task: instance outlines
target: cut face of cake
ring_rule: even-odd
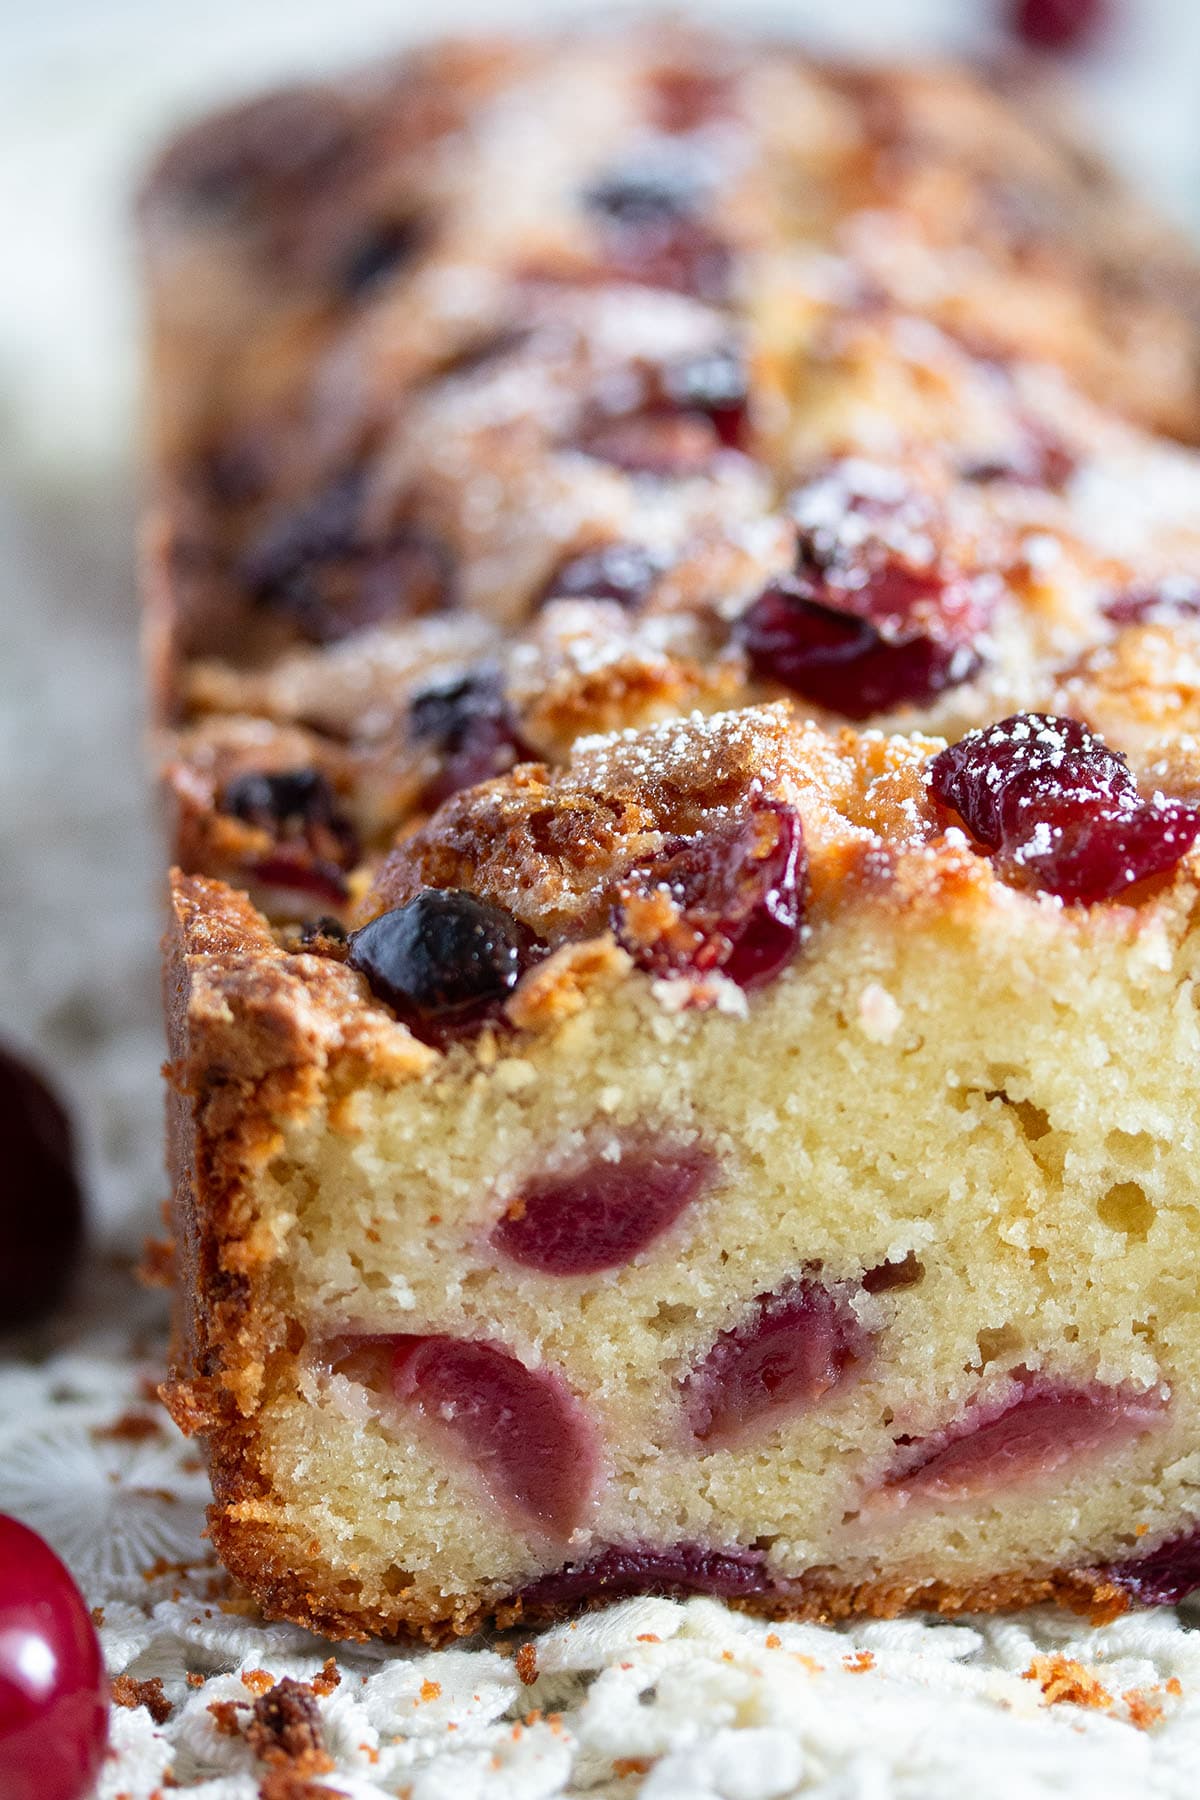
[[[274,933],[243,897],[199,877],[178,880],[170,982],[182,1287],[191,1295],[189,1373],[170,1392],[177,1417],[208,1434],[217,1496],[212,1532],[223,1558],[271,1609],[331,1631],[463,1630],[646,1587],[709,1592],[778,1613],[1004,1605],[1053,1595],[1102,1613],[1189,1581],[1199,1500],[1194,1117],[1197,809],[1139,785],[1126,763],[1075,722],[1026,715],[959,743],[819,731],[776,705],[585,743],[558,775],[534,764],[455,798],[388,859],[351,935]]]

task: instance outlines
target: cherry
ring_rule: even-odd
[[[834,1388],[866,1354],[870,1339],[851,1311],[846,1284],[827,1286],[811,1276],[801,1276],[772,1293],[760,1296],[740,1323],[722,1332],[681,1384],[685,1407],[693,1434],[700,1441],[718,1447],[739,1441],[748,1431],[783,1414],[806,1409]]]
[[[1070,1461],[1145,1430],[1155,1422],[1162,1408],[1156,1400],[1098,1386],[1084,1389],[1045,1384],[1019,1370],[1023,1389],[997,1412],[969,1415],[952,1437],[944,1433],[930,1440],[897,1439],[907,1450],[899,1470],[885,1482],[886,1489],[907,1497],[919,1495],[939,1500],[959,1500],[1004,1489],[1009,1484],[1054,1472]]]
[[[708,184],[701,162],[690,152],[673,146],[661,154],[647,154],[600,177],[584,194],[584,203],[600,228],[605,266],[612,274],[630,281],[682,292],[718,305],[729,298],[733,261],[730,249],[700,214]]]
[[[425,889],[404,905],[382,913],[348,937],[348,962],[364,976],[373,992],[395,1010],[417,1037],[439,1044],[460,1029],[477,1027],[510,993],[534,955],[537,940],[515,917],[465,891]]]
[[[1018,714],[970,734],[938,755],[930,765],[930,790],[943,805],[957,813],[973,837],[998,858],[1005,875],[1065,900],[1088,904],[1113,897],[1140,881],[1171,871],[1200,835],[1200,811],[1174,802],[1141,799],[1124,757],[1105,746],[1080,721],[1043,714]]]
[[[0,1204],[0,1331],[29,1323],[51,1310],[60,1299],[76,1267],[82,1246],[84,1209],[76,1168],[73,1135],[68,1115],[44,1080],[11,1051],[0,1045],[0,1133],[6,1146]]]
[[[339,904],[349,896],[344,871],[355,863],[361,854],[357,833],[341,807],[328,778],[318,769],[308,767],[282,771],[245,771],[226,784],[219,799],[219,810],[271,833],[277,840],[276,850],[252,864],[252,873],[265,884],[296,889]]]
[[[1200,1530],[1192,1530],[1176,1536],[1150,1552],[1102,1567],[1097,1572],[1125,1589],[1140,1603],[1146,1605],[1175,1604],[1200,1586]]]
[[[632,868],[619,886],[613,921],[617,938],[641,966],[658,975],[721,973],[746,990],[759,986],[776,976],[793,956],[801,938],[807,877],[802,825],[795,811],[782,803],[755,800],[747,810],[695,838],[672,841],[652,863]]]
[[[1060,52],[1072,52],[1086,47],[1098,37],[1109,22],[1110,12],[1109,0],[1009,0],[1008,23],[1014,34],[1036,49]]]
[[[15,1519],[0,1514],[0,1792],[6,1800],[79,1800],[92,1789],[106,1748],[108,1732],[108,1692],[99,1645],[87,1606],[66,1567],[38,1535]]]
[[[427,688],[413,697],[409,707],[409,727],[414,741],[437,752],[442,765],[422,790],[421,805],[432,810],[454,793],[504,773],[517,762],[533,758],[533,752],[522,741],[506,697],[499,669],[485,665],[453,680]]]
[[[640,1593],[697,1593],[727,1598],[767,1591],[771,1586],[760,1552],[719,1551],[683,1542],[660,1550],[633,1546],[610,1546],[588,1560],[545,1574],[523,1589],[514,1599],[530,1609],[567,1607],[601,1596],[613,1599]]]
[[[562,563],[546,585],[544,599],[584,597],[594,599],[606,599],[632,609],[642,601],[661,571],[659,564],[647,549],[635,543],[614,541],[572,556]]]
[[[582,1520],[594,1485],[599,1460],[591,1425],[559,1375],[548,1369],[532,1370],[495,1345],[440,1336],[401,1335],[389,1340],[393,1355],[390,1384],[397,1399],[412,1406],[476,1468],[493,1500],[520,1520],[558,1538],[567,1538]]]
[[[643,372],[642,402],[627,412],[595,416],[577,437],[577,448],[631,472],[680,477],[706,473],[721,450],[746,450],[749,432],[748,374],[743,356],[735,348],[725,345],[710,351],[679,358]]]
[[[855,720],[905,704],[922,705],[947,688],[974,677],[983,661],[969,638],[975,614],[962,589],[933,571],[916,571],[897,561],[882,561],[865,570],[859,587],[834,585],[809,569],[770,584],[750,607],[740,624],[740,636],[754,673]]]
[[[452,584],[445,549],[419,530],[401,525],[382,535],[371,535],[362,522],[363,478],[354,468],[335,479],[302,504],[269,521],[242,559],[241,574],[257,604],[288,617],[302,636],[316,643],[332,642],[390,619],[424,614],[445,604]]]
[[[493,1246],[516,1263],[558,1276],[589,1274],[624,1265],[668,1229],[705,1186],[712,1172],[713,1158],[697,1146],[675,1148],[662,1144],[653,1147],[626,1147],[618,1160],[595,1159],[585,1165],[536,1178],[525,1186],[490,1235]]]

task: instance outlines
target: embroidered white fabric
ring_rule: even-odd
[[[1099,1630],[1046,1608],[1012,1617],[860,1623],[835,1629],[764,1622],[707,1599],[638,1598],[540,1632],[517,1662],[526,1633],[434,1651],[380,1645],[340,1646],[262,1619],[229,1593],[202,1535],[208,1487],[198,1457],[151,1398],[166,1352],[159,1299],[135,1294],[127,1276],[100,1269],[89,1279],[87,1308],[32,1357],[0,1366],[0,1508],[33,1523],[65,1557],[97,1615],[108,1673],[143,1682],[159,1677],[170,1717],[157,1724],[144,1704],[113,1707],[111,1749],[96,1800],[164,1800],[171,1783],[198,1800],[256,1800],[267,1773],[242,1729],[269,1679],[313,1680],[334,1655],[338,1685],[319,1680],[316,1701],[333,1770],[313,1777],[312,1800],[325,1788],[350,1800],[629,1800],[781,1800],[791,1795],[838,1800],[1192,1800],[1200,1751],[1200,1633],[1172,1608],[1135,1613]],[[1054,1698],[1058,1688],[1087,1693],[1089,1705]]]

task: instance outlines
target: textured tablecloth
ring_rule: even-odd
[[[175,1785],[210,1800],[317,1800],[325,1787],[360,1800],[549,1800],[553,1795],[646,1796],[650,1800],[766,1800],[796,1794],[839,1800],[1019,1800],[1194,1795],[1200,1758],[1200,1635],[1171,1610],[1138,1614],[1100,1631],[1052,1613],[954,1623],[896,1622],[835,1631],[761,1624],[709,1601],[636,1600],[543,1633],[528,1652],[517,1639],[426,1654],[371,1646],[343,1650],[286,1627],[264,1625],[226,1589],[203,1540],[204,1471],[152,1397],[166,1354],[162,1296],[142,1294],[114,1263],[89,1270],[74,1311],[41,1340],[0,1350],[0,1505],[43,1530],[71,1565],[97,1611],[106,1658],[120,1697],[100,1800],[151,1800]],[[165,7],[157,0],[46,0],[4,17],[0,83],[0,805],[0,1030],[38,1051],[68,1093],[81,1126],[98,1241],[111,1253],[133,1250],[161,1200],[157,953],[161,864],[141,771],[129,446],[136,319],[123,224],[133,171],[167,121],[226,91],[395,40],[419,22],[402,0],[206,0],[205,6]],[[1200,163],[1194,96],[1200,64],[1200,9],[1190,0],[1142,0],[1117,52],[1082,71],[1096,110],[1121,153],[1185,211]],[[981,42],[983,9],[970,0],[864,0],[839,10],[799,0],[772,11],[792,26],[815,22],[864,45]],[[311,1684],[324,1742],[303,1774],[278,1763],[253,1706],[284,1676]],[[518,9],[462,0],[438,20],[588,11],[568,0]]]

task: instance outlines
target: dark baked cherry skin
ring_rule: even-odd
[[[935,572],[911,570],[899,562],[872,567],[859,588],[835,588],[808,571],[771,584],[745,613],[738,630],[753,672],[823,706],[857,720],[904,705],[920,705],[977,674],[983,662],[970,637],[977,622],[966,596]]]
[[[642,403],[625,412],[594,416],[576,438],[576,448],[628,471],[670,479],[709,473],[722,450],[746,450],[749,438],[748,378],[744,360],[739,351],[727,346],[643,371]]]
[[[556,1539],[566,1539],[584,1517],[595,1483],[599,1457],[591,1424],[561,1378],[553,1370],[530,1369],[497,1345],[438,1335],[412,1335],[389,1339],[392,1351],[391,1386],[396,1399],[413,1407],[476,1469],[494,1502],[519,1520]]]
[[[1123,756],[1109,749],[1078,720],[1042,714],[1018,714],[969,735],[938,755],[930,766],[930,788],[937,801],[957,814],[977,842],[996,855],[1005,875],[1070,902],[1089,904],[1113,897],[1144,880],[1169,873],[1200,836],[1200,810],[1174,802],[1142,800]]]
[[[349,936],[347,961],[365,977],[373,993],[391,1007],[418,1038],[439,1045],[459,1034],[476,1028],[496,1012],[536,954],[538,944],[532,933],[510,914],[465,891],[426,889],[405,904],[381,914]]]
[[[981,1493],[1002,1492],[1007,1486],[1053,1473],[1076,1458],[1089,1456],[1151,1428],[1163,1415],[1159,1400],[1097,1385],[1086,1388],[1067,1387],[1021,1373],[1022,1387],[1000,1410],[970,1415],[950,1434],[924,1440],[897,1439],[903,1450],[898,1468],[885,1482],[886,1492],[905,1500],[920,1496],[942,1501],[964,1500]]]
[[[104,1756],[108,1732],[108,1688],[96,1633],[85,1601],[64,1565],[37,1534],[13,1518],[0,1514],[0,1792],[6,1800],[83,1800],[92,1790]]]
[[[491,1234],[490,1244],[512,1262],[555,1276],[579,1276],[626,1265],[666,1231],[708,1184],[714,1165],[714,1157],[697,1145],[671,1147],[670,1141],[654,1146],[625,1146],[619,1160],[598,1159],[533,1179],[523,1187]]]
[[[615,169],[600,177],[584,194],[584,204],[599,228],[604,265],[614,276],[637,283],[679,291],[714,304],[723,304],[729,299],[734,261],[729,247],[702,216],[707,184],[701,163],[687,152],[675,151],[667,155],[648,156]]]
[[[219,798],[219,810],[269,832],[276,840],[275,850],[251,863],[249,872],[261,883],[306,893],[338,905],[349,896],[344,872],[357,862],[362,852],[355,827],[343,811],[329,779],[318,769],[309,767],[280,771],[247,770],[227,783]]]
[[[522,1589],[512,1600],[531,1611],[572,1606],[602,1597],[612,1599],[643,1593],[698,1593],[726,1599],[769,1591],[772,1585],[760,1552],[718,1551],[694,1544],[682,1543],[660,1549],[632,1546],[611,1546],[585,1561],[571,1564],[542,1576]]]
[[[544,593],[545,601],[561,598],[586,598],[611,600],[632,610],[643,601],[661,572],[660,565],[646,548],[635,543],[615,541],[572,555],[562,563],[547,583]]]
[[[3,1172],[0,1176],[0,1331],[31,1323],[50,1311],[62,1296],[76,1270],[82,1245],[84,1208],[76,1167],[73,1134],[67,1113],[40,1075],[11,1051],[0,1045],[0,1140],[3,1144]]]
[[[414,741],[435,751],[441,759],[440,767],[422,791],[421,805],[432,810],[454,793],[504,773],[520,761],[530,760],[534,754],[521,738],[507,700],[499,669],[486,665],[456,679],[427,688],[415,695],[409,705],[409,728]]]
[[[730,1445],[781,1417],[809,1408],[834,1388],[868,1352],[870,1339],[849,1306],[849,1291],[844,1285],[828,1286],[815,1277],[801,1276],[773,1293],[760,1296],[740,1323],[721,1333],[700,1362],[688,1373],[681,1386],[687,1420],[697,1441],[716,1449]]]
[[[1036,49],[1058,52],[1073,52],[1086,48],[1100,36],[1110,20],[1111,0],[1008,0],[1008,19],[1010,28],[1017,37]]]
[[[1095,1572],[1120,1586],[1137,1602],[1144,1605],[1176,1604],[1200,1586],[1200,1529],[1193,1529],[1169,1540],[1147,1553],[1102,1566]]]
[[[289,619],[300,635],[315,643],[333,642],[388,620],[428,613],[448,604],[452,581],[447,551],[420,530],[401,525],[380,536],[368,534],[362,524],[363,479],[360,470],[350,470],[298,507],[269,522],[241,559],[240,575],[256,603]]]
[[[802,935],[807,866],[801,821],[793,809],[780,802],[754,801],[743,815],[735,816],[697,837],[670,843],[653,863],[632,869],[619,887],[612,923],[619,942],[642,967],[660,976],[722,974],[748,991],[776,977],[795,953]]]

